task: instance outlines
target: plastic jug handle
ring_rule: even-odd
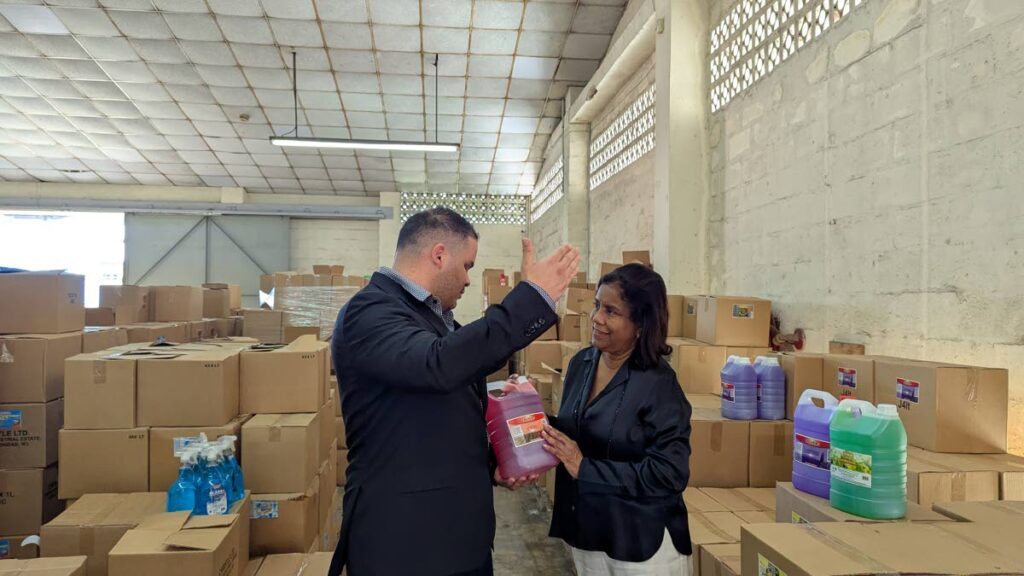
[[[871,402],[850,398],[848,398],[841,401],[837,407],[837,411],[859,409],[862,414],[873,414],[877,411],[875,406]]]
[[[824,408],[828,408],[838,406],[839,402],[833,395],[828,392],[814,389],[806,389],[801,395],[798,401],[798,404],[811,403],[813,399],[817,399],[823,402]]]

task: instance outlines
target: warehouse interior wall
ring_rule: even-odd
[[[996,0],[869,0],[716,114],[710,122],[712,184],[708,238],[711,293],[748,294],[771,298],[786,330],[804,327],[813,351],[824,351],[832,339],[866,344],[867,353],[1008,368],[1011,380],[1011,449],[1024,452],[1024,306],[1020,283],[1024,269],[1024,210],[1019,182],[1024,181],[1024,110],[1024,2]],[[710,21],[715,24],[732,2],[715,0]]]
[[[292,217],[290,223],[290,269],[298,272],[311,273],[314,264],[338,264],[345,265],[345,275],[366,276],[376,270],[379,264],[379,221],[354,220],[306,219]]]

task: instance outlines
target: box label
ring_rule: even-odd
[[[857,387],[857,369],[839,367],[837,370],[837,383],[843,397],[853,395],[854,391]]]
[[[15,430],[20,429],[23,419],[23,414],[22,410],[13,410],[0,410],[0,430]]]
[[[173,440],[173,455],[180,458],[180,457],[184,452],[187,447],[202,440],[201,436],[191,436],[187,437],[175,437]]]
[[[794,463],[800,464],[823,470],[831,470],[829,456],[830,446],[830,442],[798,433],[794,435]]]
[[[903,378],[896,378],[897,390],[897,399],[902,401],[917,404],[920,400],[920,383],[917,381],[910,380]]]
[[[787,574],[762,555],[758,553],[758,576],[787,576]]]
[[[251,507],[251,517],[253,520],[262,519],[277,519],[279,516],[279,502],[275,501],[271,501],[253,500]]]
[[[517,448],[536,442],[542,441],[541,432],[547,423],[546,416],[542,413],[532,413],[508,420],[507,423],[512,439],[514,446]]]
[[[722,392],[721,396],[723,401],[731,402],[735,402],[735,387],[732,383],[727,383],[723,381],[721,385]]]
[[[754,320],[754,305],[748,305],[734,304],[732,308],[732,317],[735,319],[739,319]]]
[[[832,481],[841,481],[867,488],[872,488],[872,456],[842,449],[830,448],[831,476]]]
[[[796,512],[791,512],[791,524],[810,524],[805,519]]]
[[[690,316],[692,316],[696,315],[696,305],[691,302],[686,304],[686,314]]]

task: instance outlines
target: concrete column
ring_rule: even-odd
[[[654,219],[652,258],[655,268],[663,275],[671,293],[702,293],[708,289],[706,258],[706,207],[709,189],[709,149],[707,127],[709,112],[706,54],[709,25],[708,0],[656,0],[658,31],[656,38],[656,80],[657,84]]]
[[[395,257],[398,235],[402,224],[401,219],[401,202],[400,193],[394,192],[381,192],[379,196],[380,207],[391,207],[393,212],[393,219],[379,220],[379,229],[378,238],[379,246],[378,253],[380,266],[392,266]]]
[[[589,123],[564,123],[565,129],[563,135],[563,191],[565,234],[566,241],[579,249],[581,257],[580,270],[586,272],[589,260],[589,220],[590,216],[589,195],[589,159],[590,127]]]

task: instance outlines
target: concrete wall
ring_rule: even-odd
[[[1024,176],[1024,3],[1010,0],[870,0],[711,119],[712,191],[710,200],[709,261],[712,292],[767,296],[775,301],[785,329],[806,328],[812,350],[824,350],[832,338],[866,344],[868,353],[1006,367],[1011,374],[1011,448],[1024,450],[1024,257],[1024,199],[1021,187]],[[729,3],[714,2],[711,23]]]
[[[378,230],[381,225],[377,221],[308,219],[291,218],[290,227],[290,270],[306,273],[312,273],[313,264],[340,264],[346,267],[345,271],[347,275],[365,275],[370,274],[377,269],[379,260],[378,247]]]
[[[654,214],[655,158],[656,150],[652,150],[635,162],[590,191],[590,251],[589,268],[591,281],[596,281],[601,262],[621,262],[622,250],[650,250],[652,246]],[[614,121],[617,116],[654,82],[654,56],[652,55],[638,70],[591,125],[591,136],[597,136]]]
[[[482,310],[482,274],[485,269],[503,269],[511,277],[521,268],[522,248],[521,243],[522,231],[519,227],[510,225],[476,225],[475,227],[480,235],[476,264],[470,275],[471,284],[466,290],[456,309],[456,319],[464,324],[480,318]]]
[[[540,218],[531,224],[529,230],[529,236],[534,243],[536,252],[540,256],[547,255],[567,240],[563,236],[563,218],[567,203],[564,198],[554,205]]]

